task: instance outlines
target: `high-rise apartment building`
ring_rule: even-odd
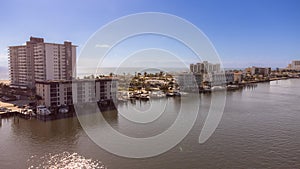
[[[195,73],[217,73],[221,71],[221,67],[220,64],[214,64],[210,63],[207,61],[203,61],[202,63],[190,64],[190,72]]]
[[[22,86],[31,88],[34,87],[36,81],[57,80],[70,80],[76,76],[76,71],[75,67],[76,61],[76,47],[70,42],[66,42],[66,41],[62,44],[50,43],[46,43],[43,38],[30,37],[30,41],[27,41],[25,45],[15,46],[9,46],[9,54],[10,76],[11,85],[18,86]]]

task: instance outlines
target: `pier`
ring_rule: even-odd
[[[0,119],[3,118],[7,118],[11,117],[16,116],[28,119],[28,118],[32,117],[28,115],[25,115],[17,111],[9,111],[7,112],[0,112]]]
[[[5,118],[10,117],[14,115],[14,112],[0,112],[0,118]]]

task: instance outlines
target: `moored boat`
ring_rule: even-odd
[[[155,92],[151,92],[150,95],[151,98],[162,98],[166,96],[163,92],[159,91],[153,91]]]
[[[174,95],[174,93],[172,92],[167,92],[166,95],[168,97],[173,97]]]
[[[50,110],[46,108],[47,107],[43,105],[39,105],[38,107],[37,105],[37,114],[40,115],[44,115],[42,116],[46,115],[50,115],[51,114]]]
[[[226,87],[222,86],[214,86],[210,89],[213,91],[221,91],[226,89]]]
[[[64,105],[62,105],[61,107],[60,105],[59,111],[58,109],[59,113],[68,113],[69,111],[69,110],[68,106]]]
[[[149,100],[150,98],[149,94],[140,94],[140,97],[139,98],[143,100]]]

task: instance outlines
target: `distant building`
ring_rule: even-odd
[[[62,105],[70,105],[78,103],[101,102],[107,102],[116,101],[117,85],[117,80],[110,78],[103,78],[99,79],[92,79],[72,80],[74,81],[69,80],[49,81],[37,81],[35,85],[36,87],[36,94],[42,98],[39,100],[40,104],[44,105],[48,107],[56,107]]]
[[[232,72],[217,72],[219,73],[214,73],[204,74],[203,79],[203,81],[211,86],[223,86],[227,84],[233,84],[234,82],[234,73]]]
[[[243,72],[245,74],[251,74],[251,69],[252,71],[251,67],[247,67],[249,68],[245,68]]]
[[[234,72],[225,72],[226,83],[229,84],[233,84],[234,82]]]
[[[179,86],[181,91],[197,91],[200,86],[202,86],[203,78],[203,74],[197,73],[182,73],[177,75],[176,74],[175,80],[176,78],[176,81]]]
[[[243,74],[242,72],[234,72],[234,82],[237,83],[241,83],[242,82]]]
[[[251,66],[251,75],[261,75],[265,77],[270,75],[271,71],[271,68],[269,67],[257,67],[253,66],[252,68]]]
[[[287,68],[291,70],[295,70],[300,71],[300,61],[299,60],[295,60],[293,61],[292,62],[292,63],[288,65],[288,67]]]
[[[45,43],[43,38],[30,37],[30,41],[27,41],[25,45],[15,46],[9,46],[9,63],[10,77],[11,85],[16,86],[20,86],[32,88],[35,86],[35,81],[61,80],[70,80],[76,76],[76,71],[75,67],[76,61],[76,47],[70,42],[66,42],[66,40],[63,44],[49,43]]]
[[[210,77],[211,81],[210,82],[211,86],[221,86],[226,84],[226,78],[224,73],[212,73],[211,75],[211,79]]]
[[[220,64],[214,64],[210,63],[207,61],[203,61],[202,63],[190,64],[190,72],[195,73],[214,73],[212,72],[217,73],[221,71],[221,69]]]

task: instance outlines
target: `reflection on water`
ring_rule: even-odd
[[[105,165],[100,162],[101,161],[96,160],[88,159],[76,153],[63,152],[63,153],[56,154],[52,154],[50,153],[41,157],[36,156],[32,156],[28,161],[30,167],[28,168],[46,168],[53,169],[57,168],[62,169],[75,169],[79,168],[92,169],[106,169]]]
[[[75,144],[77,139],[77,134],[80,130],[80,126],[76,118],[71,118],[56,120],[49,122],[45,122],[38,120],[34,119],[30,120],[26,120],[19,118],[17,121],[17,117],[13,119],[13,123],[11,126],[12,132],[17,136],[23,141],[32,141],[32,139],[39,142],[43,145],[47,146],[48,142],[59,140],[63,142],[65,141],[69,143],[70,144]]]

